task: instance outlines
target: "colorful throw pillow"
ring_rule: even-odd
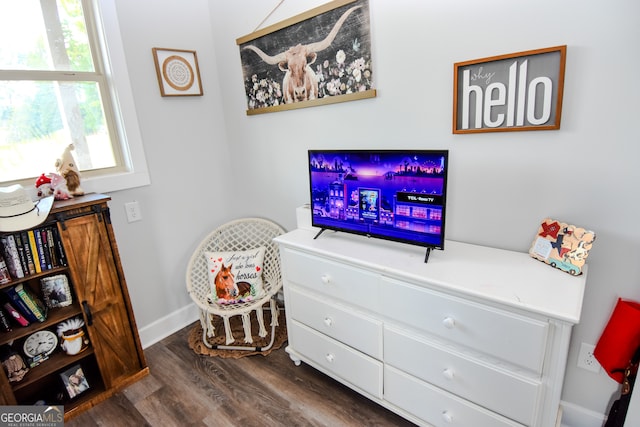
[[[540,225],[536,236],[529,251],[531,256],[552,266],[573,275],[578,275],[582,273],[582,269],[596,237],[595,233],[591,231],[552,219],[546,217]]]
[[[213,300],[219,304],[235,304],[262,297],[264,293],[262,275],[265,247],[260,247],[251,250],[234,252],[205,252],[208,268],[209,279],[212,291]]]

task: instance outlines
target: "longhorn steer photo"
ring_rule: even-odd
[[[254,45],[246,46],[242,49],[254,51],[268,65],[278,65],[279,69],[285,72],[282,85],[284,101],[289,104],[297,102],[316,99],[318,95],[318,80],[311,66],[317,60],[317,53],[326,49],[331,45],[345,21],[353,11],[363,7],[359,5],[348,9],[338,20],[324,40],[304,45],[298,44],[281,53],[270,56]]]

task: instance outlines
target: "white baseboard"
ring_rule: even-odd
[[[151,324],[139,329],[139,334],[143,350],[199,319],[199,315],[197,307],[193,304],[189,305],[170,314],[156,321]]]
[[[605,415],[582,407],[569,402],[561,401],[561,405],[563,409],[562,423],[561,427],[602,427],[605,417]]]

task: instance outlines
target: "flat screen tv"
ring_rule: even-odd
[[[364,235],[427,247],[425,263],[432,249],[444,249],[448,159],[448,150],[308,150],[308,156],[312,225],[321,229],[316,238],[326,229]]]

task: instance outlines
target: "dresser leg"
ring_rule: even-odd
[[[285,350],[289,355],[290,359],[294,362],[295,366],[300,366],[301,362],[301,359],[296,356],[291,350],[289,347],[286,347]]]

